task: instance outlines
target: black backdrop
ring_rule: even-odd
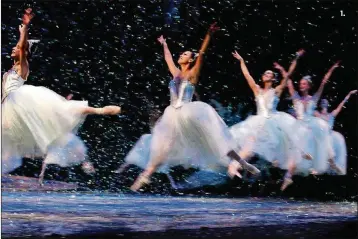
[[[231,52],[236,49],[247,60],[250,72],[257,80],[265,69],[272,69],[272,62],[277,61],[287,68],[296,50],[304,47],[306,54],[300,61],[293,78],[297,82],[303,75],[312,74],[316,90],[325,73],[335,61],[342,60],[342,67],[335,71],[325,89],[323,97],[328,98],[332,106],[336,106],[350,90],[357,88],[357,3],[345,1],[177,1],[177,12],[168,1],[69,1],[65,2],[45,1],[24,2],[4,0],[2,4],[2,74],[11,67],[10,51],[18,39],[18,27],[23,9],[30,6],[36,14],[30,29],[30,38],[41,40],[30,62],[30,76],[27,84],[46,86],[62,95],[74,94],[74,99],[87,99],[91,106],[102,106],[110,104],[120,104],[126,112],[124,118],[89,116],[79,134],[89,148],[89,159],[98,170],[95,176],[87,176],[78,168],[66,169],[50,166],[45,177],[79,182],[94,189],[115,190],[126,188],[138,174],[138,170],[134,168],[120,177],[112,173],[122,162],[123,158],[141,134],[149,132],[148,113],[155,108],[163,112],[169,100],[167,86],[170,76],[162,55],[162,48],[155,38],[163,33],[175,59],[183,50],[198,50],[209,24],[216,21],[223,30],[218,32],[213,39],[208,50],[197,90],[202,101],[216,100],[225,105],[241,106],[241,118],[255,112],[253,96]],[[345,136],[348,149],[348,177],[318,177],[298,178],[298,183],[286,192],[288,195],[317,197],[331,195],[348,199],[356,195],[357,159],[357,99],[354,95],[336,120],[335,129]],[[232,193],[240,195],[254,194],[265,195],[277,192],[279,181],[249,184],[235,180],[219,188],[209,189],[210,193]],[[39,174],[41,161],[25,160],[25,164],[13,173],[31,176]],[[153,192],[169,192],[168,182],[165,177],[158,175],[149,190]],[[279,110],[287,111],[291,103],[286,92],[281,99]],[[173,174],[181,175],[180,169]]]

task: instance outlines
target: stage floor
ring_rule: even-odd
[[[100,193],[83,193],[39,192],[2,192],[2,238],[19,237],[29,237],[38,238],[42,237],[61,238],[120,238],[126,236],[133,238],[165,238],[296,238],[318,238],[327,234],[332,236],[336,234],[343,237],[329,237],[333,238],[348,238],[356,233],[355,227],[357,220],[357,205],[353,202],[322,202],[300,201],[260,198],[232,198],[173,197]]]

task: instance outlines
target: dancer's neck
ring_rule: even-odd
[[[182,73],[186,74],[190,69],[190,68],[189,64],[181,64],[180,67]]]
[[[264,85],[264,90],[266,91],[272,89],[272,82],[265,82]]]

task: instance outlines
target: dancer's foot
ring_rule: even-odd
[[[95,173],[95,169],[92,163],[88,162],[83,162],[82,165],[82,170],[87,174],[91,174]]]
[[[279,161],[278,160],[274,160],[272,163],[273,166],[275,167],[279,167]]]
[[[142,187],[147,184],[150,184],[150,180],[148,176],[141,174],[136,180],[130,188],[131,190],[135,192],[139,190]]]
[[[314,169],[312,168],[309,170],[311,175],[318,175],[318,172]]]
[[[344,174],[342,169],[336,165],[337,164],[333,161],[335,160],[331,158],[328,160],[331,168],[333,170],[339,175],[343,175]]]
[[[228,168],[228,169],[227,173],[230,178],[234,178],[236,176],[240,178],[242,178],[242,176],[238,171],[242,169],[242,167],[240,163],[235,160],[232,160],[229,165]]]
[[[240,162],[243,168],[251,173],[251,174],[256,175],[260,173],[261,171],[253,165],[252,165],[248,163],[244,160],[243,161],[245,162]]]
[[[289,186],[293,183],[293,182],[292,178],[288,177],[285,177],[283,181],[283,184],[281,186],[281,191],[283,191]]]
[[[39,178],[38,182],[40,187],[43,187],[44,185],[43,180],[43,176],[40,175]]]

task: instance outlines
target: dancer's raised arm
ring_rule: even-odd
[[[343,107],[345,103],[349,100],[350,96],[357,93],[357,90],[352,90],[354,91],[350,91],[344,99],[337,107],[335,110],[333,110],[331,114],[335,117],[339,114]]]
[[[209,44],[212,34],[219,29],[216,25],[216,23],[213,23],[210,27],[204,39],[200,49],[195,63],[191,70],[190,69],[191,81],[194,85],[195,84],[198,82],[198,78],[200,74],[200,72],[203,62],[203,58]]]
[[[12,55],[14,55],[16,62],[16,57],[18,57],[19,67],[16,69],[18,74],[24,79],[26,80],[26,79],[28,75],[29,67],[27,59],[28,47],[29,46],[27,41],[28,39],[28,24],[29,26],[31,20],[34,16],[34,15],[31,8],[27,9],[26,9],[22,19],[22,23],[19,27],[20,36],[19,40],[17,44],[13,49]]]
[[[285,70],[282,66],[275,62],[274,65],[274,67],[280,71],[283,77],[283,78],[280,83],[275,89],[277,93],[278,97],[279,96],[283,93],[282,92],[287,85],[287,82],[289,78],[292,74],[296,67],[298,59],[303,55],[305,51],[302,49],[296,53],[296,57],[295,58],[292,62],[289,68],[289,70],[287,73]]]
[[[247,81],[255,96],[258,94],[258,88],[255,81],[250,74],[247,67],[246,66],[244,59],[235,51],[236,52],[232,53],[235,58],[240,61],[240,63],[241,69]]]
[[[170,71],[173,77],[176,77],[180,72],[179,68],[177,68],[173,60],[173,58],[166,42],[166,39],[165,39],[162,34],[157,40],[163,45],[164,53],[164,57]]]
[[[339,67],[339,61],[335,63],[328,71],[325,75],[318,90],[315,94],[314,96],[317,102],[319,100],[321,96],[324,89],[325,84],[327,83],[331,76],[334,70],[338,67]]]

